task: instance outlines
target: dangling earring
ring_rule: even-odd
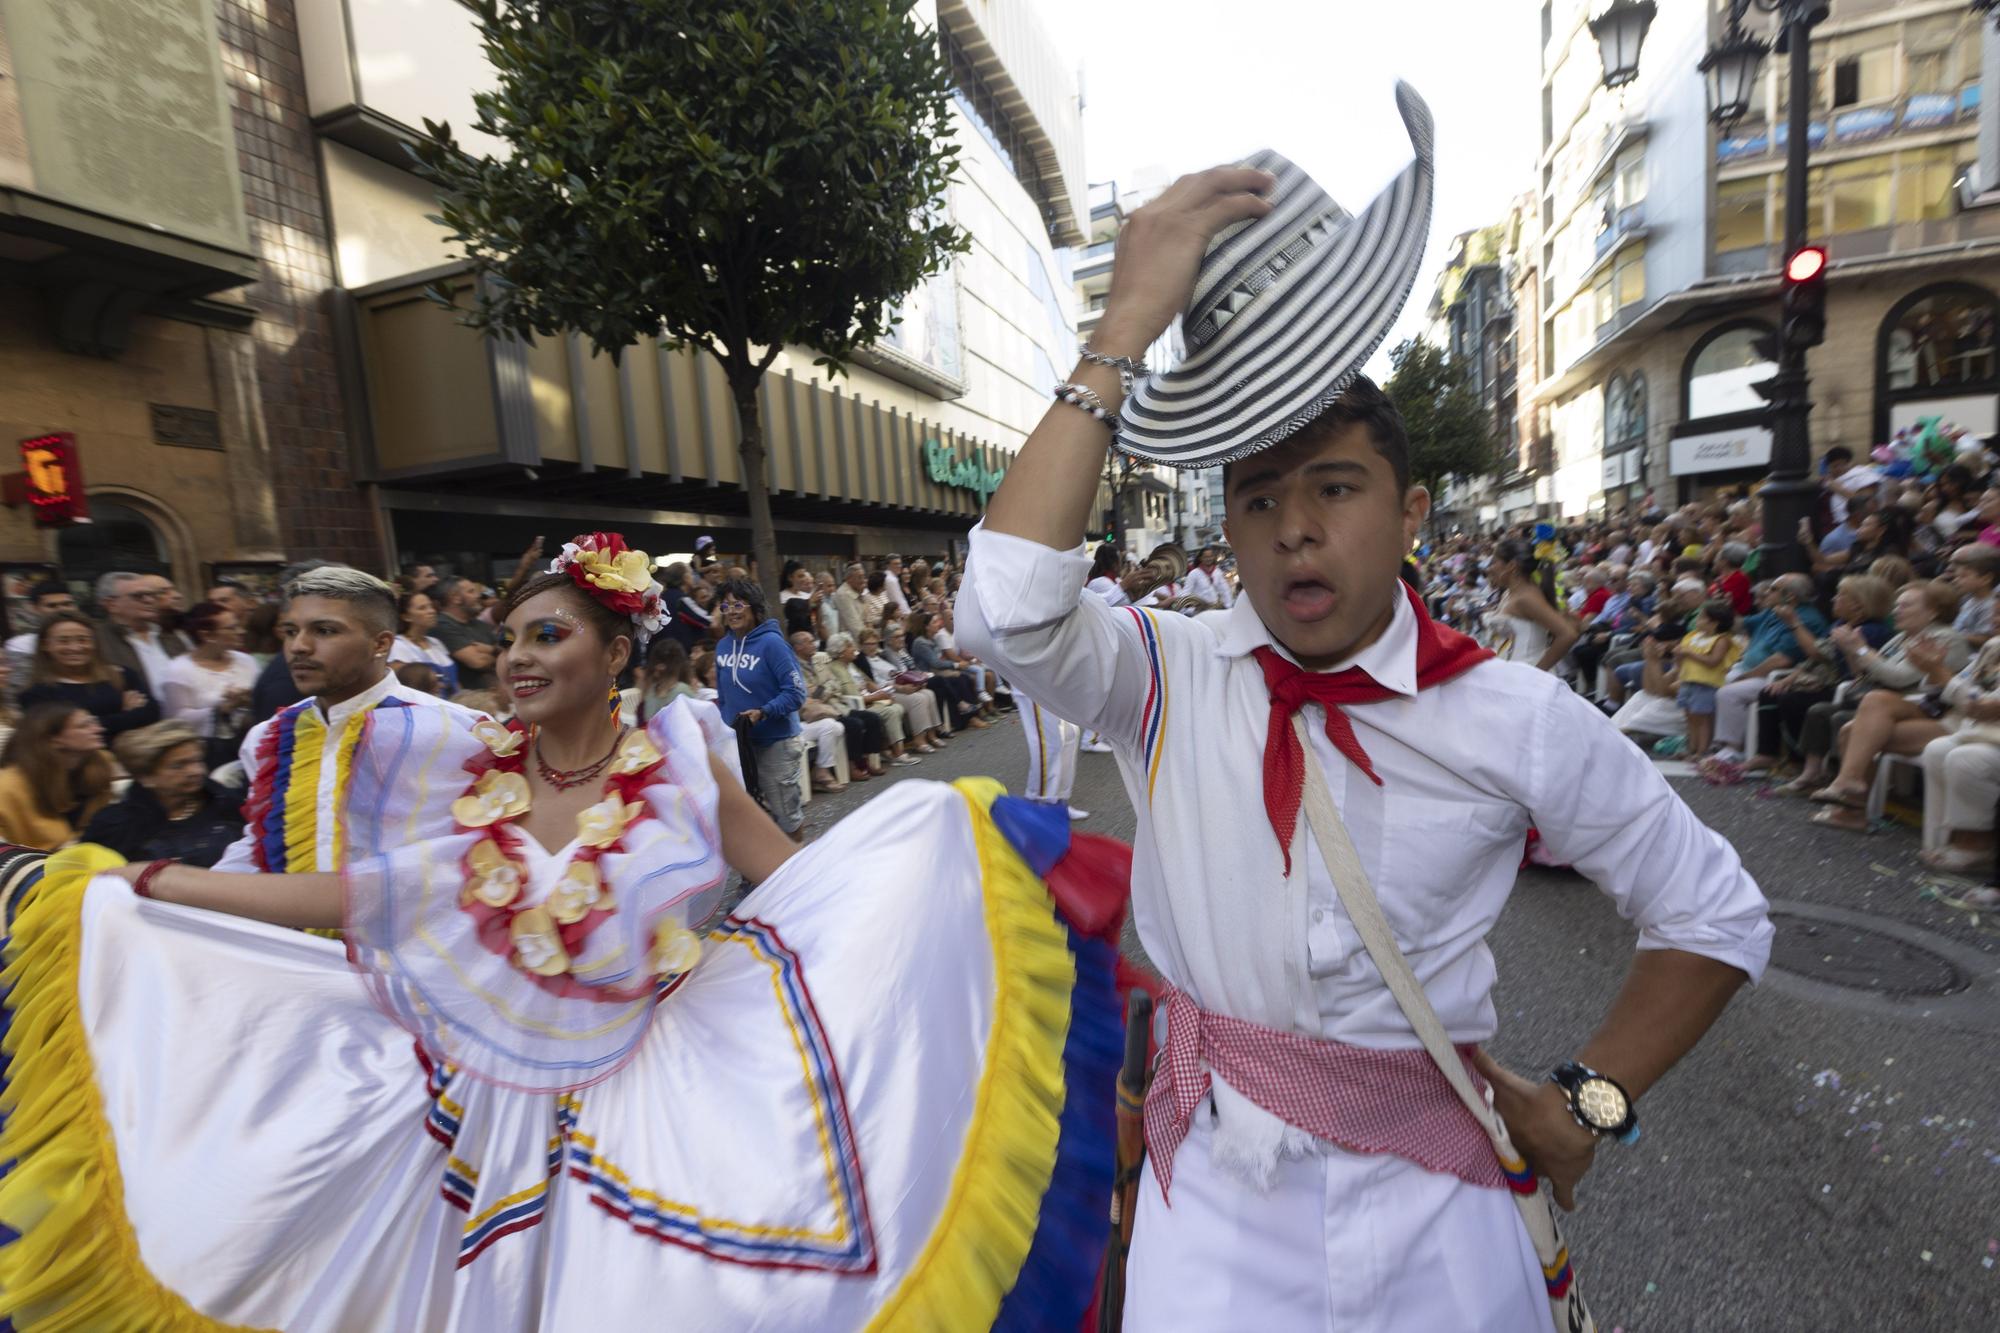
[[[610,713],[615,719],[619,716],[621,709],[621,697],[614,678],[609,686],[608,703]]]

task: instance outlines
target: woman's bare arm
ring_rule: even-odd
[[[149,893],[155,900],[231,914],[283,927],[302,929],[337,929],[344,925],[344,893],[341,876],[333,873],[293,874],[250,874],[228,873],[172,864],[162,869],[149,883]],[[134,883],[147,865],[139,862],[114,872]]]
[[[719,788],[718,815],[721,828],[722,850],[726,862],[752,883],[761,883],[797,851],[798,847],[775,823],[724,763],[711,754],[709,758],[711,772]]]

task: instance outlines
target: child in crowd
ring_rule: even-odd
[[[1718,599],[1703,603],[1697,612],[1692,630],[1682,638],[1677,651],[1680,681],[1677,701],[1686,718],[1688,754],[1696,756],[1706,754],[1713,741],[1717,691],[1724,682],[1729,668],[1742,653],[1742,646],[1734,636],[1735,610],[1729,601]]]

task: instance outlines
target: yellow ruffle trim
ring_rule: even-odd
[[[100,1100],[78,1002],[83,893],[93,874],[125,864],[123,859],[101,847],[83,845],[53,854],[45,865],[41,886],[21,910],[5,951],[4,982],[12,1015],[3,1048],[11,1063],[0,1105],[7,1119],[0,1133],[0,1158],[17,1164],[0,1182],[0,1222],[21,1235],[0,1249],[0,1309],[20,1330],[88,1330],[92,1333],[199,1333],[233,1328],[201,1315],[147,1271],[123,1208],[124,1193],[113,1137]]]
[[[1046,887],[993,823],[988,807],[1005,789],[990,779],[963,779],[954,784],[970,806],[984,889],[986,919],[993,951],[997,1002],[967,1137],[944,1211],[923,1251],[893,1297],[878,1311],[869,1329],[949,1333],[990,1329],[1032,1246],[1043,1198],[1053,1176],[1066,1091],[1062,1056],[1068,1032],[1076,963]]]

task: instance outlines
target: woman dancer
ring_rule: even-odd
[[[1075,1327],[1098,1259],[1076,1228],[1103,1225],[1118,1039],[1107,912],[1082,937],[1057,916],[1049,886],[1080,885],[1066,826],[986,785],[902,784],[800,851],[742,791],[725,734],[705,736],[684,699],[630,731],[606,707],[607,691],[659,607],[647,556],[593,533],[512,593],[504,609],[499,666],[518,712],[511,727],[441,709],[381,705],[353,750],[345,816],[351,846],[380,849],[338,875],[222,875],[80,847],[51,860],[8,942],[11,1032],[0,1201],[0,1313],[21,1326],[449,1330],[669,1327],[777,1329]],[[698,935],[688,905],[732,866],[760,884],[735,914]],[[340,924],[346,948],[281,929]]]

